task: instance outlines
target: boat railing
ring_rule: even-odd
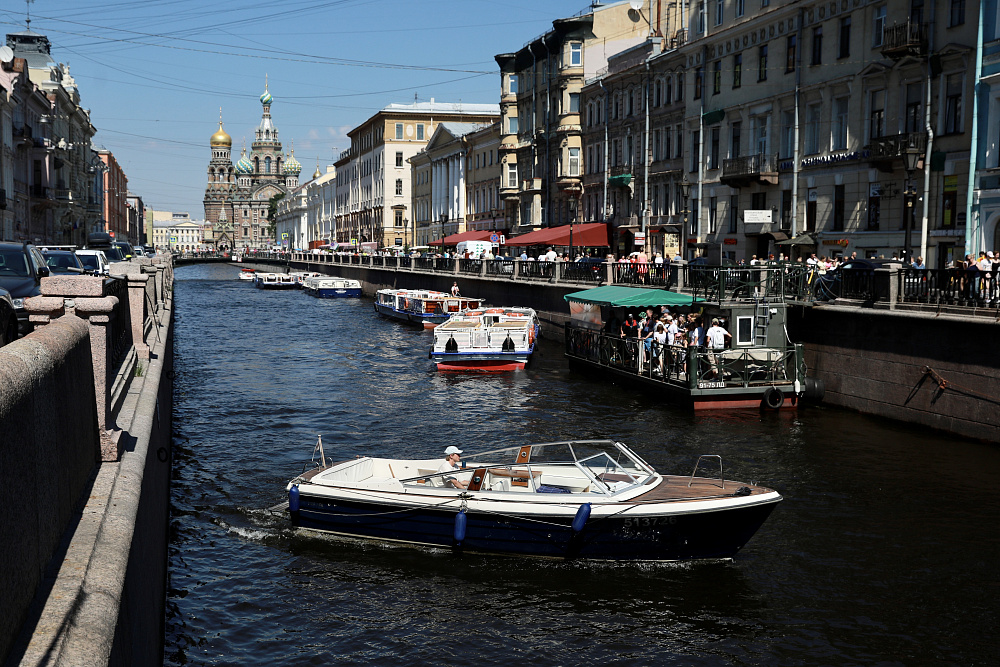
[[[566,325],[565,350],[568,356],[646,378],[650,380],[693,390],[776,385],[786,385],[794,382],[804,364],[801,344],[776,347],[737,347],[718,350],[663,344],[651,340],[649,345],[635,338],[624,338],[596,330],[588,329],[570,323]]]
[[[689,479],[688,488],[692,485],[700,465],[704,459],[714,459],[718,461],[719,471],[719,476],[721,483],[721,488],[725,489],[725,482],[723,468],[723,462],[720,455],[700,455],[697,460],[693,471]]]

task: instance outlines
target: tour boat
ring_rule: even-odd
[[[720,456],[700,456],[691,475],[661,475],[626,446],[614,441],[574,441],[514,446],[468,455],[461,468],[440,474],[441,459],[418,460],[363,457],[327,465],[320,438],[318,466],[288,482],[288,508],[293,526],[347,536],[476,552],[559,558],[634,561],[673,561],[732,558],[750,540],[782,498],[776,491],[755,484],[724,479]],[[695,476],[705,461],[718,462],[718,477]]]
[[[304,287],[307,294],[322,298],[360,297],[362,293],[362,286],[360,281],[319,275],[306,278],[304,282]]]
[[[376,291],[374,309],[383,316],[422,325],[426,328],[432,328],[448,320],[452,314],[465,310],[478,308],[483,304],[481,299],[454,296],[441,292],[426,290],[404,290],[388,288]]]
[[[256,277],[256,273],[255,269],[251,268],[242,268],[239,274],[238,279],[244,281],[254,281]]]
[[[289,272],[289,275],[296,281],[296,287],[301,288],[305,288],[305,282],[308,278],[315,277],[323,277],[323,275],[317,272]]]
[[[536,312],[529,308],[491,308],[483,310],[471,310],[453,314],[446,322],[434,328],[434,340],[429,357],[436,362],[439,371],[511,371],[525,368],[534,350],[539,331],[539,324]]]
[[[287,274],[267,273],[257,274],[256,287],[261,289],[282,290],[296,289],[297,285],[295,279],[291,276]]]

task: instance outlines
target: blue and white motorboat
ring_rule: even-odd
[[[356,280],[325,276],[313,276],[305,279],[304,288],[307,294],[321,298],[361,297],[362,293],[362,284]]]
[[[379,314],[390,318],[421,325],[425,328],[432,328],[448,320],[451,315],[465,310],[479,308],[483,302],[479,299],[450,295],[443,292],[428,290],[412,290],[387,288],[379,290],[375,293],[375,309]]]
[[[293,277],[287,274],[269,273],[256,273],[255,286],[260,289],[277,290],[289,290],[297,288],[297,283]]]
[[[733,558],[755,534],[782,498],[776,491],[754,484],[723,479],[721,457],[700,456],[691,476],[663,476],[623,444],[611,441],[570,441],[507,447],[470,455],[461,468],[437,473],[443,459],[399,459],[363,457],[328,465],[319,440],[319,466],[291,480],[287,486],[289,512],[293,526],[353,537],[479,552],[543,557],[635,561],[668,561]],[[718,478],[696,476],[701,463],[718,460]]]
[[[465,311],[452,315],[449,320],[434,329],[434,341],[429,355],[440,371],[481,372],[500,372],[524,369],[533,354],[540,328],[536,312],[530,308],[509,307]]]

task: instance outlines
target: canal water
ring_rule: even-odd
[[[430,334],[376,317],[370,300],[319,300],[297,292],[265,292],[237,280],[235,266],[203,265],[176,269],[174,463],[166,641],[167,665],[491,664],[572,665],[839,665],[996,664],[1000,549],[1000,449],[822,406],[792,414],[722,413],[695,416],[642,393],[567,371],[558,341],[544,341],[532,368],[501,376],[440,375],[427,359]],[[464,555],[298,533],[266,509],[284,500],[284,483],[302,471],[318,435],[337,460],[363,454],[429,458],[451,443],[472,451],[500,445],[578,438],[613,438],[628,443],[661,472],[689,473],[699,453],[722,454],[728,476],[770,485],[785,496],[768,521],[734,561],[651,565],[578,563]]]

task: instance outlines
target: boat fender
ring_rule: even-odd
[[[821,378],[807,377],[804,382],[804,390],[803,397],[810,401],[821,402],[825,395],[825,383]]]
[[[765,406],[771,409],[779,409],[782,405],[784,401],[784,396],[781,390],[775,387],[771,387],[763,394],[763,402]]]
[[[735,497],[741,497],[748,496],[752,494],[752,490],[750,488],[745,486],[741,486],[733,495]]]
[[[467,519],[467,515],[465,510],[461,510],[455,517],[454,536],[455,541],[459,546],[464,540],[466,535]]]
[[[452,335],[447,342],[445,346],[445,351],[448,352],[453,353],[458,351],[458,344]]]
[[[574,518],[572,525],[574,532],[578,533],[582,531],[590,516],[591,512],[591,503],[584,503],[578,509]]]
[[[300,493],[299,486],[296,484],[289,489],[289,511],[292,513],[297,513],[300,509]]]

